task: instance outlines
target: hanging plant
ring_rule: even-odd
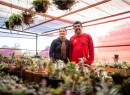
[[[9,21],[8,19],[5,23],[7,29],[13,29],[14,27],[14,25],[12,23],[10,26]]]
[[[9,25],[12,25],[10,24],[15,25],[21,25],[22,23],[22,15],[20,14],[12,14],[9,18]]]
[[[24,12],[22,13],[23,17],[23,22],[27,25],[31,24],[32,22],[33,24],[33,19],[31,18],[35,15],[33,13],[29,12]]]
[[[40,12],[45,13],[47,11],[48,7],[49,3],[50,4],[49,0],[33,0],[33,4],[35,8],[36,12]]]
[[[16,26],[14,25],[19,26],[22,24],[22,15],[20,14],[12,14],[5,23],[6,24],[6,28],[11,29],[12,29]]]
[[[66,10],[71,9],[71,8],[76,2],[76,0],[53,0],[53,4],[55,4],[58,9],[62,10]]]
[[[8,21],[9,27],[12,27],[16,25],[16,26],[20,26],[22,23],[22,15],[20,14],[13,14],[9,17]]]

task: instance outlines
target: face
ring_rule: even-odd
[[[59,30],[59,36],[62,37],[66,37],[67,33],[66,29],[62,28],[60,29]]]
[[[82,33],[82,26],[79,24],[74,24],[74,27],[73,25],[75,32],[76,35],[81,35]]]

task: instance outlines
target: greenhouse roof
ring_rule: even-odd
[[[49,35],[52,33],[58,32],[57,31],[58,29],[62,27],[67,27],[68,31],[72,29],[72,24],[76,21],[80,21],[82,22],[84,27],[89,26],[105,23],[122,19],[126,18],[130,18],[130,0],[77,0],[77,2],[76,4],[72,6],[70,10],[64,10],[64,11],[59,9],[53,4],[52,3],[50,7],[49,5],[47,12],[45,13],[41,13],[35,12],[34,8],[32,4],[33,0],[1,0],[0,3],[0,26],[2,30],[6,29],[5,23],[11,14],[16,13],[21,13],[24,11],[29,11],[35,13],[35,15],[33,18],[34,22],[32,24],[28,25],[23,24],[23,29],[22,27],[18,27],[18,28],[14,30],[19,31],[23,31],[31,33],[35,33],[39,35]],[[52,0],[49,1],[52,2]]]

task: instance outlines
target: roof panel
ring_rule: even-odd
[[[53,30],[55,30],[61,27],[70,26],[76,21],[78,20],[84,23],[84,25],[98,23],[102,21],[112,20],[125,17],[128,16],[130,16],[130,14],[126,13],[124,14],[120,14],[121,16],[116,17],[118,16],[111,17],[111,15],[112,15],[125,12],[130,11],[130,0],[77,0],[78,2],[69,10],[64,11],[57,9],[55,5],[53,3],[46,13],[36,13],[36,15],[34,18],[34,23],[30,24],[30,26],[24,25],[23,26],[25,30],[26,31],[38,33],[38,34],[43,33],[49,32]],[[33,0],[2,0],[2,5],[0,5],[0,27],[5,27],[4,23],[7,18],[13,13],[22,13],[23,9],[30,9],[35,12],[34,9],[30,8],[33,6],[32,3]],[[97,21],[94,20],[101,18],[104,17],[105,19]],[[11,4],[15,4],[15,8],[11,8],[13,7]],[[18,30],[22,30],[22,28],[18,28]],[[86,23],[90,21],[91,23]],[[16,8],[21,7],[18,9]],[[107,17],[109,18],[106,18]],[[94,21],[92,22],[91,21]]]

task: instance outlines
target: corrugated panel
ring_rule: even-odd
[[[52,5],[49,9],[46,14],[50,16],[50,18],[42,16],[35,16],[38,17],[34,19],[34,23],[29,26],[24,25],[24,29],[27,31],[34,31],[39,34],[42,33],[38,31],[49,31],[57,29],[61,27],[69,26],[70,25],[74,22],[78,20],[82,22],[85,22],[100,18],[123,12],[128,11],[130,10],[129,0],[112,0],[105,3],[103,3],[99,5],[88,8],[80,11],[74,12],[75,11],[94,4],[105,0],[78,0],[78,2],[73,6],[71,10],[63,11],[56,8],[55,5]],[[22,11],[17,9],[8,7],[4,5],[0,5],[0,26],[4,27],[6,26],[3,26],[6,19],[7,18],[13,13],[21,13]],[[29,9],[30,8],[33,6],[32,3],[33,0],[3,0],[1,1],[5,2],[19,6],[25,8]],[[67,21],[67,22],[59,21],[57,20],[60,19],[68,20]],[[116,19],[118,17],[113,17],[112,19]],[[120,18],[124,16],[122,16],[118,16],[119,19]],[[100,22],[98,21],[94,22],[92,23],[95,23]],[[60,17],[60,18],[52,18],[54,17]],[[73,22],[71,23],[67,23],[69,22],[68,21]],[[105,19],[108,20],[112,20],[110,19]],[[62,17],[59,16],[64,16]],[[52,15],[53,17],[51,17]],[[58,19],[56,20],[54,19]]]

